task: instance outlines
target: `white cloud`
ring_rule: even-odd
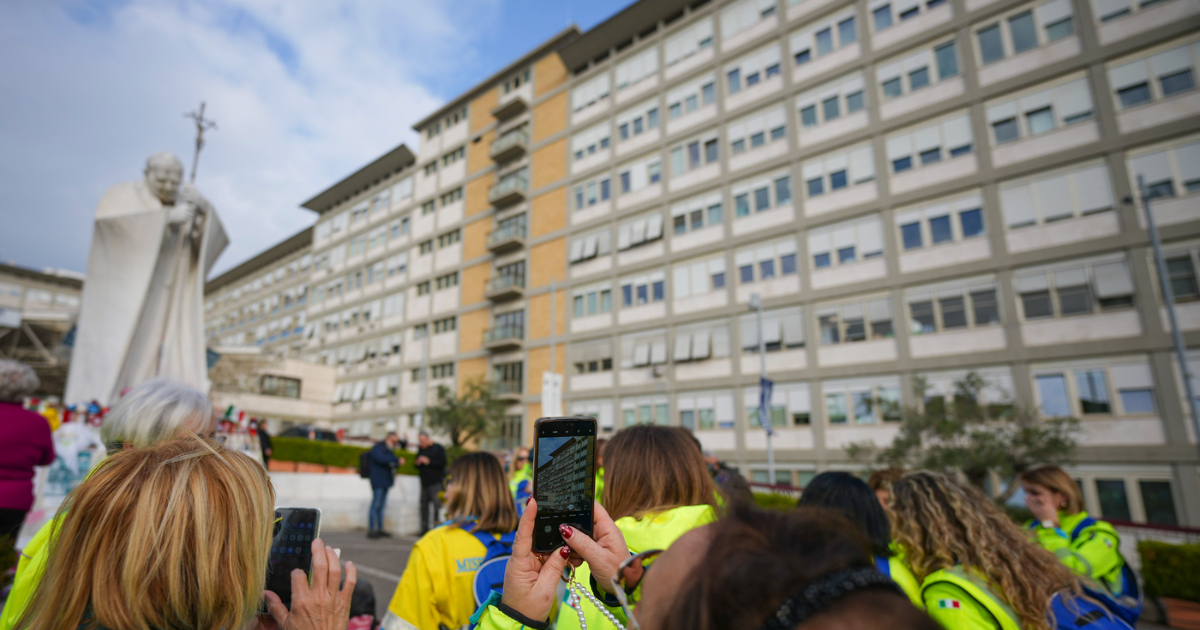
[[[193,132],[183,114],[205,100],[220,129],[209,133],[196,184],[215,204],[233,241],[216,268],[224,270],[312,223],[313,215],[297,204],[401,142],[418,144],[410,125],[435,109],[442,99],[425,86],[477,59],[471,41],[498,19],[497,1],[336,3],[331,1],[243,0],[197,3],[136,0],[110,6],[81,0],[57,6],[31,0],[0,5],[0,86],[0,187],[6,194],[0,238],[0,260],[84,271],[95,203],[109,185],[138,178],[145,157],[158,150],[171,150],[190,166]]]

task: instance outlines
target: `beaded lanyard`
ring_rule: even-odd
[[[581,630],[587,630],[586,618],[582,605],[582,599],[586,598],[619,630],[626,630],[625,626],[619,622],[615,616],[585,587],[576,580],[574,567],[567,565],[570,571],[567,583],[567,587],[569,602],[577,614]]]

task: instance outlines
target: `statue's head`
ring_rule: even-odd
[[[146,182],[150,189],[160,200],[165,205],[171,205],[175,203],[183,176],[183,167],[181,162],[173,155],[167,152],[160,152],[148,157],[144,173]]]

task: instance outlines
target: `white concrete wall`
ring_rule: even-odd
[[[372,497],[370,481],[353,474],[295,473],[271,472],[270,476],[276,491],[276,507],[316,507],[322,510],[321,528],[325,530],[366,530],[368,526],[368,512]],[[420,486],[418,476],[400,475],[389,492],[385,510],[384,529],[395,534],[415,535],[419,533],[419,502]]]

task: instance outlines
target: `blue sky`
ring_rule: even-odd
[[[233,241],[215,267],[218,274],[310,224],[315,215],[298,207],[302,201],[400,143],[418,144],[410,125],[573,22],[586,30],[624,7],[630,0],[457,0],[453,2],[294,0],[62,0],[5,0],[0,7],[0,161],[0,188],[5,194],[0,233],[0,260],[30,267],[85,271],[95,205],[109,185],[139,178],[146,156],[166,149],[190,164],[194,132],[182,115],[204,100],[219,129],[209,134],[196,185],[215,205]]]

